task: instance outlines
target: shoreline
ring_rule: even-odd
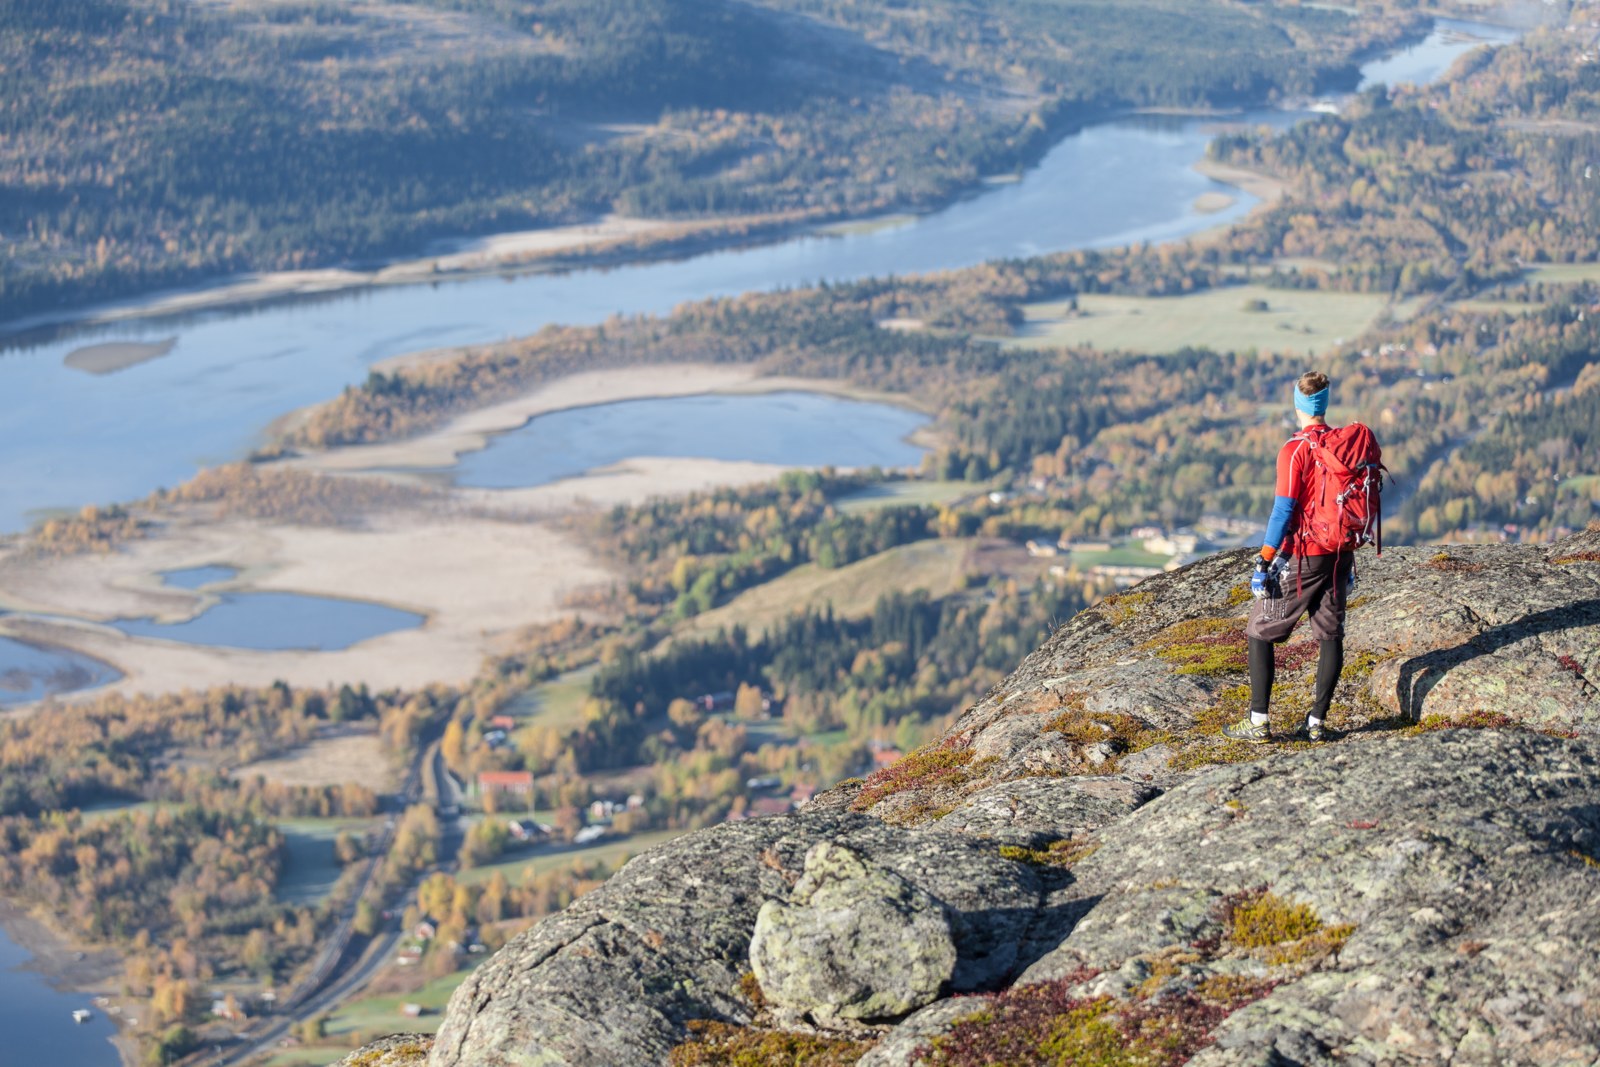
[[[455,465],[463,455],[486,448],[494,436],[520,429],[535,417],[632,400],[666,399],[708,394],[757,395],[787,391],[810,392],[861,401],[886,403],[927,414],[912,397],[878,391],[836,380],[767,375],[756,364],[669,363],[581,372],[539,383],[517,396],[461,413],[434,429],[401,440],[342,446],[317,452],[308,452],[277,461],[288,467],[324,474],[407,474],[442,470]],[[450,359],[474,345],[395,357],[385,363],[392,367],[414,365],[418,360],[439,361]],[[288,424],[317,405],[283,415],[280,424]],[[635,462],[637,456],[620,462]]]
[[[280,679],[298,687],[364,682],[376,688],[419,688],[433,682],[465,682],[519,629],[580,614],[583,591],[618,580],[616,569],[590,551],[561,520],[574,513],[774,479],[791,465],[681,457],[634,457],[543,485],[519,489],[449,488],[440,495],[388,510],[350,512],[346,526],[311,526],[215,516],[202,505],[170,505],[150,514],[161,521],[154,537],[125,542],[116,553],[33,558],[20,540],[0,544],[0,605],[29,614],[0,618],[0,634],[94,657],[124,674],[104,686],[58,695],[55,700],[76,703],[109,693],[166,692],[224,684],[267,685]],[[768,375],[749,365],[668,364],[585,372],[554,379],[508,401],[464,414],[434,432],[401,442],[353,446],[277,461],[287,467],[337,477],[437,483],[439,467],[538,415],[631,399],[716,394],[755,394],[799,390],[918,409],[914,400],[831,380]],[[422,624],[376,636],[339,650],[257,650],[193,644],[123,634],[110,623],[119,618],[189,619],[210,605],[215,593],[174,588],[163,583],[162,572],[205,564],[236,567],[229,591],[295,593],[370,602],[418,613]],[[8,708],[8,715],[27,716],[41,704]],[[926,446],[926,429],[909,438]]]
[[[37,909],[31,909],[8,897],[0,896],[0,932],[31,957],[18,969],[32,973],[58,992],[116,999],[122,995],[114,985],[123,974],[124,960],[117,948],[91,946],[79,941],[42,917]],[[136,1046],[118,1022],[113,1022],[114,1037],[109,1041],[123,1067],[134,1067],[138,1063]]]
[[[100,326],[208,312],[230,312],[302,299],[347,295],[376,287],[451,283],[504,274],[537,274],[619,268],[722,251],[750,248],[804,236],[838,236],[906,223],[941,210],[998,183],[1010,183],[1012,175],[990,175],[954,192],[947,200],[922,209],[886,207],[858,215],[819,215],[793,210],[727,217],[683,220],[641,219],[610,215],[578,223],[470,237],[437,239],[429,245],[441,251],[392,257],[372,267],[339,266],[218,276],[189,286],[159,290],[60,312],[42,312],[0,324],[0,350],[27,345],[36,336],[64,337]],[[1128,116],[1165,114],[1223,118],[1243,111],[1234,107],[1213,109],[1155,108],[1095,108],[1060,120],[1059,134],[1023,161],[1024,168],[1034,167],[1045,152],[1093,125]]]
[[[381,287],[462,282],[506,273],[535,274],[620,267],[781,240],[798,232],[820,232],[841,220],[814,219],[800,212],[779,212],[693,220],[640,219],[610,215],[586,222],[431,242],[433,246],[456,245],[456,249],[388,259],[371,268],[343,266],[224,275],[188,286],[158,290],[61,312],[41,312],[0,324],[0,349],[25,345],[35,336],[69,337],[74,332],[121,323],[209,312],[237,311],[299,299],[344,295]]]

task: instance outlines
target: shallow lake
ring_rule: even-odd
[[[162,572],[163,581],[167,585],[190,590],[197,590],[207,586],[231,580],[239,574],[237,568],[221,565],[207,565]]]
[[[0,707],[37,701],[46,697],[107,684],[121,677],[120,673],[107,664],[93,658],[58,648],[36,645],[0,636]]]
[[[118,620],[111,625],[131,636],[158,638],[196,645],[261,650],[306,650],[337,651],[380,635],[421,625],[426,620],[419,614],[369,602],[282,592],[244,592],[224,594],[217,603],[193,618],[178,622],[161,622],[150,618]]]
[[[90,328],[67,339],[17,345],[0,357],[0,531],[19,529],[49,510],[135,499],[186,480],[200,467],[239,458],[256,445],[271,420],[361,380],[378,360],[426,348],[488,342],[531,333],[552,322],[594,324],[615,313],[665,313],[681,302],[814,282],[957,268],[993,258],[1178,238],[1243,216],[1254,199],[1194,172],[1216,128],[1213,120],[1130,117],[1095,124],[1064,138],[1016,182],[998,184],[902,225],[837,236],[807,236],[774,244],[614,269],[490,277],[458,282],[370,289],[324,298]],[[1453,21],[1422,45],[1366,67],[1388,79],[1431,80],[1478,42],[1461,38]],[[167,345],[164,355],[98,376],[66,365],[68,355],[90,344]],[[1230,122],[1285,124],[1300,116],[1280,110],[1232,116]],[[1231,205],[1211,215],[1195,210],[1196,198],[1207,192],[1231,195]]]
[[[919,464],[925,452],[906,438],[929,421],[926,416],[900,407],[800,392],[749,395],[708,395],[620,402],[551,413],[534,418],[522,428],[495,437],[485,449],[465,456],[455,469],[456,484],[486,488],[528,487],[550,483],[633,457],[678,457],[761,462],[794,467],[853,466],[907,467]]]
[[[9,1065],[49,1065],[53,1067],[117,1067],[120,1060],[110,1041],[115,1031],[109,1019],[82,994],[63,993],[53,988],[39,972],[26,968],[31,955],[0,929],[0,1032],[5,1034],[4,1052],[0,1054],[0,1062]],[[82,1024],[73,1023],[71,1011],[82,1008],[91,1009],[94,1017]]]

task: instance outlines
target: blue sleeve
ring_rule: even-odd
[[[1263,546],[1269,546],[1276,550],[1281,546],[1287,532],[1288,525],[1293,515],[1296,504],[1295,498],[1287,496],[1276,496],[1263,542]]]

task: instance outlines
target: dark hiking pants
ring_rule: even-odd
[[[1245,633],[1249,641],[1249,659],[1251,682],[1251,711],[1258,714],[1267,713],[1275,672],[1272,646],[1286,641],[1301,618],[1309,613],[1311,630],[1320,643],[1312,716],[1324,719],[1343,665],[1343,629],[1348,575],[1355,562],[1353,552],[1337,554],[1289,558],[1280,578],[1281,596],[1254,601]]]

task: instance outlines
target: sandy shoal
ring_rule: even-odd
[[[74,350],[65,356],[63,362],[65,366],[98,376],[108,374],[159,358],[169,353],[176,346],[177,340],[174,336],[159,342],[111,342],[89,345]]]
[[[668,364],[578,373],[537,386],[525,394],[463,414],[438,429],[401,441],[341,447],[288,460],[291,465],[320,472],[435,470],[452,467],[461,455],[486,447],[493,435],[516,429],[534,417],[559,411],[622,401],[699,395],[712,393],[743,394],[801,390],[905,404],[907,398],[875,393],[837,381],[763,376],[758,368],[746,365]],[[435,358],[449,358],[456,350],[440,350]]]
[[[456,498],[470,505],[509,515],[552,515],[592,507],[606,508],[637,503],[656,496],[674,496],[723,487],[740,487],[772,480],[792,467],[748,461],[731,461],[686,457],[635,457],[546,485],[522,489],[456,489]]]
[[[1270,175],[1261,172],[1224,164],[1211,160],[1203,160],[1193,165],[1193,169],[1204,176],[1242,190],[1268,204],[1276,203],[1286,193],[1287,183]]]
[[[688,238],[741,240],[750,229],[793,220],[782,214],[758,214],[691,221],[670,221],[609,216],[588,222],[512,232],[453,242],[439,254],[398,260],[376,269],[325,268],[258,272],[227,276],[191,288],[166,290],[65,312],[48,312],[25,316],[5,325],[9,333],[74,323],[102,324],[254,304],[285,297],[317,295],[378,285],[411,284],[437,279],[457,279],[509,269],[536,269],[546,260],[559,267],[561,258],[579,252],[603,254],[613,245],[625,253],[637,246],[643,256],[651,243]]]
[[[15,560],[0,560],[0,603],[58,616],[53,619],[0,619],[0,632],[80,651],[114,664],[126,677],[108,688],[130,692],[159,692],[226,684],[261,686],[280,679],[298,687],[363,682],[378,689],[465,682],[476,674],[484,658],[510,630],[572,614],[562,605],[570,593],[608,579],[610,574],[566,535],[545,525],[466,516],[397,514],[367,529],[337,529],[231,523],[193,525],[104,557],[72,557],[21,565]],[[127,636],[103,624],[111,618],[151,613],[170,619],[188,618],[209,604],[206,595],[161,587],[158,571],[210,563],[230,564],[243,570],[232,586],[375,601],[425,614],[423,626],[376,637],[341,651],[262,651],[206,647]]]
[[[1227,194],[1214,191],[1209,191],[1198,196],[1193,203],[1194,210],[1203,214],[1213,214],[1225,210],[1230,207],[1236,202],[1236,198]]]

